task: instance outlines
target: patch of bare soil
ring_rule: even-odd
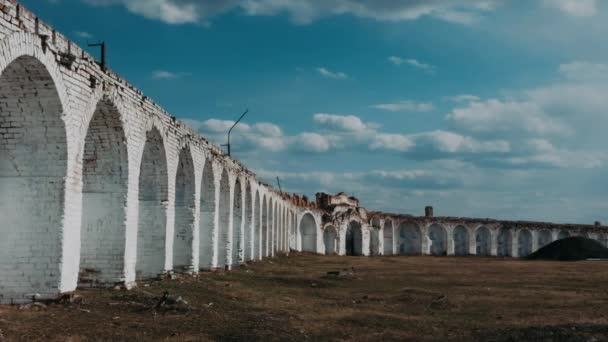
[[[206,341],[268,341],[281,340],[304,341],[368,341],[372,340],[473,341],[608,341],[608,262],[548,262],[493,258],[403,257],[353,257],[293,255],[246,265],[232,272],[202,273],[198,277],[183,276],[156,281],[142,282],[134,290],[93,289],[83,290],[56,302],[22,306],[0,306],[0,340],[13,341]]]

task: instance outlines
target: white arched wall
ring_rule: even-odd
[[[327,225],[323,230],[324,253],[327,255],[337,254],[339,251],[339,242],[337,229],[331,225]]]
[[[403,222],[398,225],[398,232],[397,251],[399,255],[421,255],[423,250],[422,241],[423,236],[420,227],[413,223]]]
[[[196,184],[194,163],[191,150],[189,146],[185,146],[179,153],[178,166],[175,181],[175,222],[173,238],[173,271],[180,272],[190,272],[194,271],[194,257],[193,253],[195,222],[196,208]]]
[[[230,250],[229,242],[231,238],[232,205],[231,184],[229,174],[225,168],[222,172],[220,180],[220,195],[218,204],[219,206],[218,234],[217,255],[217,268],[223,268],[229,266]]]
[[[216,176],[218,167],[208,156],[205,160],[202,171],[199,201],[200,214],[199,225],[199,267],[203,269],[210,269],[217,266],[217,242],[218,235],[217,231],[219,220],[219,206],[217,205],[219,201],[219,180]]]
[[[37,58],[28,54],[17,56],[7,56],[8,60],[2,58],[0,64],[0,126],[8,138],[0,140],[0,209],[3,218],[0,224],[0,277],[0,303],[9,302],[18,303],[27,298],[29,294],[37,293],[44,297],[50,297],[61,291],[63,244],[62,237],[65,231],[64,209],[68,192],[64,178],[68,173],[68,141],[64,119],[66,112],[61,92],[58,88],[63,86],[60,78],[55,79],[52,74],[54,67],[46,58]],[[10,50],[1,50],[6,55],[10,55]],[[32,257],[32,253],[36,253],[37,257]]]
[[[371,219],[370,233],[369,254],[372,256],[377,256],[381,254],[382,245],[381,241],[381,237],[382,225],[380,218],[375,217]]]
[[[305,211],[300,219],[299,226],[299,232],[300,230],[302,244],[301,251],[309,252],[318,253],[318,225],[313,214]]]
[[[465,256],[470,254],[470,249],[469,245],[470,241],[469,231],[467,227],[462,225],[457,225],[453,230],[454,251],[454,255],[459,256]]]
[[[139,211],[137,241],[136,278],[141,279],[153,277],[162,273],[165,269],[165,255],[164,251],[166,243],[166,233],[168,198],[168,172],[164,141],[158,128],[154,127],[146,132],[146,139],[140,167],[139,178]]]
[[[359,221],[355,220],[351,220],[346,224],[345,237],[344,235],[345,254],[351,256],[361,256],[366,255],[366,250],[364,240],[364,228],[363,224]]]
[[[97,103],[93,116],[89,122],[83,150],[82,178],[83,182],[82,195],[82,222],[80,256],[80,269],[79,286],[106,286],[113,285],[125,278],[125,256],[127,229],[127,205],[129,186],[129,159],[125,132],[123,114],[111,99],[105,98]]]
[[[436,256],[442,256],[447,255],[447,243],[448,245],[447,231],[445,227],[437,223],[433,223],[427,228],[428,234],[428,243],[429,249],[428,254]]]
[[[383,255],[391,255],[395,254],[395,227],[393,223],[393,220],[389,219],[385,219],[382,231],[383,239],[382,237],[383,247]]]
[[[527,229],[521,229],[517,231],[518,239],[518,257],[524,257],[528,255],[533,252],[533,237],[531,231]]]
[[[503,227],[499,229],[497,240],[497,256],[503,257],[512,256],[513,252],[513,242],[512,229]]]
[[[492,245],[491,240],[491,233],[489,228],[485,226],[481,226],[476,229],[475,235],[476,249],[475,254],[481,256],[488,256],[492,255],[491,250]]]

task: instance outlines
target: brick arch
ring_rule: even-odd
[[[492,235],[490,229],[486,226],[481,225],[475,231],[476,255],[487,256],[491,255],[491,243]]]
[[[397,229],[398,233],[397,247],[399,255],[418,255],[422,254],[422,231],[418,225],[412,222],[403,221],[399,225]]]
[[[431,255],[440,256],[447,255],[447,232],[446,228],[442,225],[438,223],[434,223],[429,226],[427,230],[428,234],[428,239],[430,243],[429,250]]]
[[[123,120],[124,114],[109,97],[102,97],[97,103],[88,124],[82,148],[82,213],[80,261],[80,286],[110,285],[123,280],[124,275],[124,259],[126,243],[126,213],[129,173],[129,159]]]
[[[191,272],[194,262],[193,257],[194,255],[193,250],[194,240],[196,200],[195,196],[196,190],[194,158],[191,149],[189,145],[185,145],[179,150],[177,170],[175,177],[174,227],[173,238],[173,270],[181,272]]]
[[[394,233],[395,227],[392,218],[386,218],[382,229],[383,231],[383,243],[384,247],[383,254],[386,255],[394,255]]]
[[[348,222],[346,227],[345,238],[345,245],[346,255],[356,256],[360,256],[364,255],[363,248],[363,231],[364,227],[360,220],[352,218]]]
[[[201,268],[208,269],[213,267],[214,245],[214,238],[218,225],[218,214],[217,197],[219,193],[216,191],[217,183],[216,174],[217,164],[213,162],[209,156],[206,156],[202,172],[200,196],[200,207],[199,236],[200,240],[199,247],[199,264]]]
[[[309,210],[303,212],[300,218],[298,223],[301,241],[302,251],[311,252],[317,253],[317,232],[319,226],[315,217]]]
[[[231,217],[231,185],[230,176],[226,168],[223,168],[219,182],[219,198],[218,207],[219,211],[218,224],[218,239],[217,266],[221,268],[228,266],[228,245],[230,237],[230,233],[229,229]]]
[[[233,188],[234,189],[233,194],[232,227],[231,250],[231,265],[237,265],[241,262],[241,258],[243,255],[242,246],[243,240],[244,206],[243,182],[239,177],[235,177],[235,182]]]
[[[268,219],[269,215],[268,211],[269,203],[270,199],[268,198],[267,194],[263,193],[265,194],[261,194],[262,198],[261,215],[261,234],[260,243],[261,245],[260,250],[261,256],[260,254],[260,259],[268,256],[268,223],[269,223]]]
[[[332,224],[328,224],[324,226],[323,231],[324,253],[327,255],[337,254],[339,251],[338,247],[339,245],[339,238],[338,231],[335,226],[331,225]]]
[[[165,253],[166,235],[168,200],[168,170],[165,146],[163,137],[156,127],[152,126],[147,132],[140,165],[139,178],[139,210],[137,242],[136,276],[141,279],[155,276],[164,271],[165,259]]]
[[[470,251],[469,244],[470,240],[470,236],[469,229],[464,225],[457,225],[453,230],[452,234],[454,243],[454,255],[458,256],[462,256],[469,255]]]
[[[64,248],[65,220],[69,213],[66,208],[66,180],[68,176],[68,145],[64,115],[64,103],[52,72],[54,65],[44,58],[39,59],[23,51],[9,50],[15,54],[0,58],[0,125],[5,131],[0,143],[0,208],[3,222],[0,226],[0,286],[3,290],[0,302],[19,302],[25,300],[28,293],[38,293],[44,297],[50,297],[61,291],[61,278],[66,278],[61,267]],[[0,46],[5,48],[6,38]]]

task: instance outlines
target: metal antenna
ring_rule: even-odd
[[[105,71],[106,69],[106,48],[105,41],[101,41],[100,43],[90,44],[87,45],[90,47],[100,47],[101,49],[101,60],[99,63],[102,70]]]
[[[228,143],[222,146],[227,146],[227,151],[228,156],[231,156],[231,151],[230,138],[231,132],[235,126],[239,123],[248,112],[249,111],[247,108],[246,110],[233,125],[229,130],[228,133]]]
[[[280,184],[280,179],[278,176],[276,177],[278,185],[280,192],[282,192],[281,183]]]

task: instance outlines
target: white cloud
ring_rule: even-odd
[[[465,131],[477,133],[492,133],[501,135],[518,133],[547,135],[548,134],[568,134],[570,131],[568,127],[546,113],[541,106],[533,101],[503,101],[496,99],[469,103],[467,107],[457,108],[447,115],[447,120],[457,128]]]
[[[74,33],[77,37],[86,39],[90,39],[93,38],[93,35],[85,31],[75,31]]]
[[[597,0],[543,0],[543,4],[548,7],[556,9],[561,11],[566,14],[577,17],[589,17],[593,16],[597,14]]]
[[[179,72],[178,73],[165,70],[156,70],[152,72],[152,77],[153,79],[162,80],[175,79],[190,75],[189,73]]]
[[[600,63],[594,63],[583,61],[576,61],[570,63],[559,65],[559,72],[567,79],[573,81],[604,81],[608,80],[608,64]]]
[[[448,97],[444,99],[458,103],[469,102],[479,101],[481,100],[479,96],[468,94],[463,94],[454,96]]]
[[[326,114],[328,113],[318,113],[313,115],[313,119],[317,124],[323,128],[346,132],[362,132],[370,128],[358,117],[353,115]]]
[[[331,147],[331,144],[328,139],[324,136],[317,133],[304,132],[300,134],[295,137],[293,143],[294,148],[300,151],[309,152],[315,152],[320,153],[329,151]]]
[[[348,75],[342,72],[335,72],[331,71],[328,69],[323,67],[319,67],[318,69],[317,67],[317,72],[322,76],[334,79],[343,80],[347,79],[350,77]]]
[[[170,24],[178,24],[204,22],[209,18],[226,12],[235,10],[251,16],[272,16],[286,14],[294,24],[305,25],[323,17],[331,16],[348,15],[380,21],[404,21],[415,20],[422,17],[429,17],[454,23],[470,25],[478,21],[483,14],[494,10],[499,0],[459,0],[445,1],[441,0],[389,1],[349,0],[328,0],[324,1],[312,0],[224,0],[220,1],[212,0],[82,0],[88,3],[98,5],[119,4],[124,6],[131,12],[152,19],[160,20]]]
[[[410,150],[415,144],[413,140],[406,136],[398,134],[379,134],[373,134],[369,147],[369,149],[373,151],[380,150],[393,151],[402,152],[406,152]]]
[[[425,63],[423,63],[415,59],[398,57],[399,56],[392,56],[388,58],[390,62],[398,66],[406,64],[414,68],[422,70],[428,73],[434,73],[436,69],[436,67],[432,65]]]
[[[430,149],[443,153],[497,153],[501,154],[510,152],[510,145],[507,141],[501,140],[483,141],[479,141],[471,137],[461,135],[456,133],[439,130],[412,135],[415,139],[416,143],[421,150],[426,151]]]
[[[394,103],[389,103],[379,104],[372,106],[375,108],[393,112],[426,112],[433,111],[434,107],[432,103],[428,103],[418,102],[407,100],[403,100],[405,101],[401,101]]]

